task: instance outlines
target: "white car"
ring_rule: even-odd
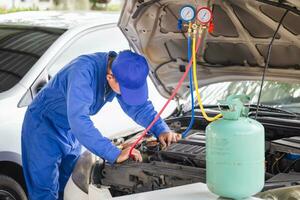
[[[249,117],[256,118],[264,125],[266,133],[265,184],[263,190],[257,197],[274,200],[300,199],[300,159],[300,139],[299,135],[300,119],[300,21],[300,3],[294,0],[279,1],[267,0],[181,1],[167,0],[161,1],[153,0],[149,1],[127,0],[124,4],[118,25],[134,50],[146,56],[151,68],[150,75],[155,85],[163,96],[169,97],[176,86],[188,63],[187,54],[187,30],[183,25],[183,30],[178,30],[178,17],[180,8],[188,3],[194,6],[207,6],[212,8],[214,17],[214,31],[210,34],[205,32],[201,35],[202,43],[198,55],[197,71],[199,75],[199,84],[203,86],[201,91],[205,107],[209,115],[214,115],[218,113],[217,100],[225,99],[229,94],[246,94],[251,96],[252,100],[249,104],[250,111]],[[206,163],[205,158],[205,135],[204,131],[207,124],[196,105],[196,115],[195,124],[189,132],[189,136],[172,145],[165,149],[161,149],[159,144],[150,138],[146,138],[144,142],[137,146],[141,152],[144,159],[143,163],[136,163],[130,160],[124,163],[112,165],[86,152],[81,156],[65,189],[65,200],[78,199],[88,200],[109,199],[175,199],[179,200],[188,199],[218,199],[218,197],[209,193],[205,184]],[[182,100],[187,99],[189,92],[189,84],[187,78],[177,96],[179,107],[166,121],[174,131],[181,133],[186,129],[191,118],[191,103],[183,104]],[[116,145],[131,143],[140,132],[128,136],[122,137],[115,141]],[[264,83],[258,112],[256,108],[263,74],[267,61],[269,60]],[[273,47],[271,53],[267,53],[269,46]],[[280,23],[280,28],[275,32]]]
[[[258,119],[266,127],[266,179],[264,191],[257,196],[276,199],[283,197],[296,199],[299,189],[296,185],[300,182],[299,165],[299,138],[293,138],[299,134],[299,98],[300,94],[299,77],[299,25],[299,5],[296,1],[290,0],[286,3],[277,3],[267,0],[236,0],[234,1],[213,1],[213,9],[216,17],[214,33],[205,35],[204,44],[200,51],[203,56],[198,66],[204,102],[209,114],[218,114],[216,100],[223,99],[231,93],[246,93],[254,97],[252,103],[256,104],[266,53],[266,49],[278,24],[278,15],[282,13],[282,9],[291,9],[280,30],[273,48],[275,54],[271,59],[262,96]],[[149,138],[138,147],[145,158],[143,164],[130,161],[121,164],[111,165],[87,152],[82,154],[65,189],[65,199],[99,200],[104,199],[151,199],[155,198],[174,199],[219,199],[216,195],[210,194],[205,184],[205,140],[204,131],[207,124],[197,108],[195,124],[189,133],[189,137],[163,151],[157,142]],[[168,97],[185,69],[186,61],[186,35],[177,30],[177,12],[183,3],[179,1],[151,1],[129,0],[125,2],[119,23],[119,27],[134,50],[145,55],[151,67],[151,79],[161,95]],[[91,26],[90,23],[83,26],[71,28],[60,36],[29,71],[16,85],[3,93],[6,98],[1,96],[1,118],[6,133],[13,131],[3,138],[13,138],[2,143],[2,128],[0,129],[1,137],[1,150],[11,148],[20,138],[20,128],[25,108],[48,77],[54,75],[65,64],[62,60],[71,60],[70,52],[84,50],[90,52],[114,49],[118,52],[118,47],[112,47],[112,42],[129,46],[125,40],[116,40],[114,34],[121,34],[114,24],[114,31],[103,29],[103,42],[96,43],[100,35],[85,27]],[[190,103],[182,104],[188,97],[188,84],[187,80],[177,97],[177,108],[167,120],[173,130],[180,133],[185,130],[191,117]],[[106,134],[111,137],[116,144],[129,144],[140,132],[122,131],[117,134],[107,129],[116,127],[107,125],[99,128]],[[68,23],[61,25],[59,16],[50,22],[45,19],[38,20],[39,26],[49,26],[47,33],[58,27],[68,27]],[[6,20],[7,24],[30,23],[29,17],[21,17],[15,20]],[[92,43],[87,43],[81,35],[80,30],[92,36]],[[64,39],[75,37],[72,49]],[[255,105],[251,105],[251,117],[256,113]],[[197,1],[203,7],[209,2]],[[19,143],[12,152],[19,152]],[[120,130],[128,124],[123,125],[116,128]],[[98,46],[93,50],[92,45]],[[70,15],[75,20],[79,19]],[[12,98],[7,98],[10,94]]]
[[[94,12],[54,12],[24,12],[2,15],[0,17],[0,134],[0,199],[13,199],[22,200],[27,199],[26,194],[26,188],[22,171],[21,152],[21,128],[25,112],[28,106],[41,88],[66,64],[79,55],[97,52],[119,51],[130,48],[128,43],[125,37],[117,27],[118,13],[113,14]],[[114,138],[121,130],[128,129],[134,131],[140,129],[135,123],[124,114],[116,101],[113,101],[102,109],[100,113],[92,117],[95,124],[107,137]],[[151,81],[149,82],[150,92],[150,97],[157,97],[154,100],[154,106],[160,106],[164,98],[159,96]],[[114,116],[118,116],[118,125],[115,125]],[[170,113],[175,108],[173,103],[168,112]]]

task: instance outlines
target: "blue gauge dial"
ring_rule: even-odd
[[[180,17],[183,21],[187,22],[191,22],[195,17],[196,13],[195,15],[196,11],[195,13],[195,8],[189,5],[187,5],[183,6],[180,10]]]

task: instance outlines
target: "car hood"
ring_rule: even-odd
[[[197,55],[199,61],[197,68],[200,86],[218,82],[242,80],[260,80],[264,69],[268,46],[283,14],[287,8],[289,11],[285,18],[273,44],[269,67],[266,73],[266,80],[287,81],[300,82],[300,0],[288,0],[277,3],[279,1],[263,0],[195,0],[191,1],[167,0],[126,0],[124,4],[118,25],[128,40],[133,49],[147,58],[151,69],[150,77],[162,95],[168,97],[183,74],[187,63],[187,34],[177,30],[177,23],[180,7],[187,3],[195,6],[207,6],[212,9],[214,17],[213,21],[214,31],[210,34],[205,31],[202,35],[202,44]],[[188,77],[177,95],[186,98],[189,90]]]

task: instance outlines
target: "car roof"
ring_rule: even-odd
[[[39,27],[43,27],[67,29],[71,29],[79,26],[84,24],[91,23],[99,25],[102,25],[110,23],[117,23],[119,17],[119,13],[115,12],[86,11],[27,11],[25,12],[20,12],[14,13],[4,14],[0,16],[0,25],[11,25],[24,26]]]

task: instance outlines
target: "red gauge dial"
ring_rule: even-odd
[[[212,11],[207,7],[203,7],[199,9],[197,13],[197,19],[201,24],[205,25],[211,22],[212,20]]]

